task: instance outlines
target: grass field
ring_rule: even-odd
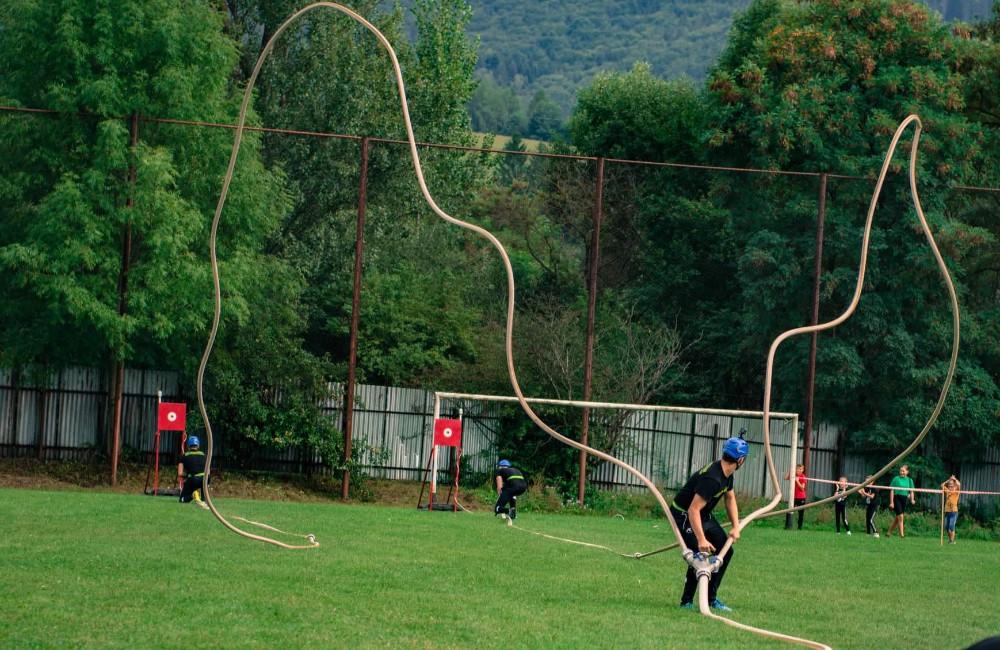
[[[221,510],[290,530],[315,533],[323,546],[311,551],[287,551],[239,538],[221,527],[208,512],[169,499],[105,493],[0,489],[0,646],[20,648],[104,647],[523,648],[791,648],[743,633],[676,607],[683,573],[683,562],[671,551],[636,562],[597,550],[556,542],[509,528],[485,514],[426,513],[411,509],[219,499]],[[746,530],[720,595],[733,607],[736,620],[846,648],[960,648],[1000,631],[1000,544],[972,540],[941,548],[936,537],[880,539],[810,531],[783,531],[774,524]],[[611,546],[624,552],[649,551],[668,542],[671,534],[664,521],[525,514],[517,522],[526,528]]]

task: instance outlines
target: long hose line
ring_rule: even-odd
[[[764,426],[765,452],[769,472],[776,495],[769,504],[751,514],[740,522],[740,528],[771,511],[781,499],[781,490],[770,449],[769,426],[774,359],[778,348],[784,341],[794,336],[828,330],[846,321],[856,310],[864,284],[873,218],[882,187],[896,147],[903,133],[912,122],[916,124],[911,145],[909,163],[909,185],[918,220],[941,273],[949,294],[953,321],[953,335],[950,362],[936,405],[920,432],[908,446],[887,464],[863,483],[843,493],[808,504],[769,513],[773,516],[818,506],[854,493],[873,482],[910,453],[922,442],[940,414],[952,383],[957,364],[960,338],[960,314],[956,291],[943,258],[940,253],[921,206],[916,181],[918,143],[922,125],[918,115],[909,115],[898,127],[887,151],[869,208],[864,233],[857,281],[853,297],[847,309],[838,317],[825,323],[788,330],[777,337],[770,347],[765,376],[764,411]],[[713,613],[710,609],[707,599],[708,577],[702,576],[699,581],[699,606],[703,614],[737,628],[762,632]],[[717,554],[719,558],[724,558],[734,542],[731,536]],[[781,635],[766,632],[767,636],[789,640]],[[824,648],[824,646],[807,642],[811,647]]]
[[[204,372],[216,338],[221,314],[221,293],[216,248],[218,226],[235,168],[252,91],[264,61],[280,35],[298,18],[315,9],[325,7],[340,12],[359,23],[375,36],[389,56],[394,72],[413,165],[421,192],[431,209],[443,220],[471,231],[489,241],[499,253],[506,271],[508,300],[506,319],[505,347],[508,371],[512,387],[523,410],[535,424],[559,441],[619,466],[634,475],[653,493],[669,521],[675,537],[684,549],[684,553],[691,553],[684,545],[679,529],[670,513],[667,501],[652,481],[638,470],[615,457],[568,438],[552,428],[537,415],[526,401],[519,385],[514,365],[512,348],[515,296],[514,275],[509,257],[503,245],[492,233],[477,225],[454,218],[437,205],[426,185],[409,111],[401,68],[394,50],[387,38],[368,20],[345,6],[331,2],[317,2],[306,6],[286,19],[263,48],[246,87],[235,132],[234,142],[220,197],[213,218],[210,239],[211,262],[215,295],[214,318],[209,338],[200,363],[197,379],[197,390],[199,406],[205,425],[207,441],[205,499],[216,518],[231,531],[246,537],[288,548],[302,548],[243,531],[226,520],[214,506],[207,485],[207,478],[210,474],[213,445],[212,430],[204,402],[203,389]]]
[[[492,233],[476,225],[451,217],[436,204],[426,185],[410,117],[400,65],[391,44],[376,27],[352,10],[333,2],[319,2],[308,5],[290,16],[275,32],[272,38],[264,47],[245,90],[229,164],[212,224],[210,244],[215,300],[214,318],[208,342],[199,367],[197,382],[199,406],[206,428],[208,443],[206,458],[206,479],[210,474],[213,441],[210,423],[204,403],[203,390],[204,371],[217,335],[221,312],[221,295],[216,248],[218,224],[234,171],[252,90],[262,65],[278,36],[299,17],[316,8],[327,7],[348,16],[369,30],[378,40],[389,55],[395,75],[413,165],[422,194],[433,211],[445,221],[474,232],[490,242],[498,252],[503,262],[507,278],[508,302],[506,320],[505,347],[508,370],[513,390],[522,408],[533,422],[552,437],[568,445],[625,469],[646,485],[662,508],[686,560],[691,553],[686,547],[664,497],[652,481],[632,466],[610,455],[573,440],[559,433],[542,420],[528,404],[520,388],[513,362],[512,343],[515,296],[514,278],[511,263],[504,247]],[[814,330],[810,328],[801,328],[784,334],[773,344],[769,356],[765,397],[764,425],[766,458],[777,498],[771,505],[750,515],[747,522],[773,508],[780,499],[781,493],[771,454],[768,428],[771,374],[774,350],[781,341],[792,335]],[[818,647],[825,647],[808,641],[740,624],[711,613],[707,605],[707,578],[701,580],[701,611],[707,615],[743,629],[770,637]],[[243,536],[287,548],[310,548],[318,544],[307,546],[293,546],[241,530],[225,520],[212,503],[206,481],[205,499],[216,518],[232,531]],[[917,210],[939,262],[943,264],[917,202]],[[864,251],[866,255],[874,197],[866,230]],[[957,351],[957,332],[956,328],[956,346],[946,388],[950,383]],[[733,542],[731,537],[718,555],[723,558]],[[856,306],[861,284],[860,277],[858,289],[850,311]],[[879,181],[879,190],[888,165],[888,158]],[[833,327],[846,318],[848,314],[828,326]],[[948,283],[954,301],[954,290],[948,279]],[[911,185],[915,191],[915,180],[911,175]],[[898,130],[893,147],[899,136]]]

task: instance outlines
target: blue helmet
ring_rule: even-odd
[[[503,459],[498,462],[498,467],[511,467],[511,463],[509,460]]]
[[[196,436],[188,436],[186,444],[188,447],[200,447],[200,439]]]
[[[746,457],[749,452],[749,443],[741,437],[735,436],[727,439],[723,446],[722,451],[724,455],[736,460]]]

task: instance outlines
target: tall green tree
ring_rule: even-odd
[[[208,230],[233,138],[228,131],[145,122],[144,116],[222,122],[235,120],[239,97],[230,79],[237,62],[237,45],[222,33],[223,16],[202,3],[146,2],[107,3],[101,0],[12,0],[1,8],[0,95],[5,103],[56,109],[58,116],[6,116],[0,129],[0,268],[0,364],[100,364],[106,361],[180,369],[190,388],[211,317],[211,281],[207,256]],[[210,409],[226,418],[225,436],[232,442],[240,434],[266,441],[277,434],[265,425],[269,418],[295,419],[300,435],[325,428],[316,411],[271,404],[267,415],[255,415],[255,405],[266,404],[280,367],[284,377],[299,377],[299,389],[312,393],[321,374],[315,360],[299,354],[302,323],[297,307],[302,280],[285,261],[264,251],[291,204],[281,172],[262,165],[259,139],[251,133],[244,144],[220,232],[220,257],[224,291],[222,335],[210,369]],[[130,148],[130,115],[137,116],[137,145]],[[122,252],[125,238],[132,240],[127,256]],[[264,357],[282,361],[264,368]]]
[[[708,81],[710,125],[706,138],[714,158],[730,164],[875,175],[896,125],[911,112],[923,119],[918,182],[924,208],[960,288],[966,345],[953,393],[934,436],[940,441],[967,440],[963,453],[992,438],[988,413],[995,412],[1000,392],[984,364],[983,345],[988,313],[981,302],[969,299],[968,268],[971,261],[993,248],[994,234],[966,218],[971,196],[951,187],[984,181],[982,170],[995,168],[997,152],[985,147],[990,137],[983,123],[965,113],[970,68],[980,65],[973,54],[983,47],[954,32],[923,4],[906,0],[789,3],[778,0],[756,0],[736,22],[728,46]],[[820,339],[817,384],[819,416],[847,425],[851,441],[865,449],[897,450],[916,433],[929,413],[947,367],[950,319],[946,296],[925,242],[917,230],[906,180],[899,175],[886,186],[876,217],[869,271],[858,314],[835,333]],[[761,358],[770,338],[807,317],[810,273],[816,186],[788,179],[741,179],[726,186],[724,202],[747,243],[738,259],[738,296],[754,317],[744,320],[739,335]],[[822,289],[821,319],[840,312],[849,301],[858,258],[859,235],[871,189],[868,182],[835,181],[829,189]],[[786,405],[798,405],[805,363],[784,361],[778,375]],[[894,172],[904,169],[906,153],[899,153]],[[786,355],[804,360],[805,356],[793,348]]]
[[[407,147],[373,142],[368,171],[366,245],[361,323],[359,369],[364,380],[406,383],[429,378],[449,364],[472,354],[469,303],[477,299],[470,272],[463,250],[468,241],[455,227],[443,223],[427,209],[416,183]],[[268,126],[397,139],[406,138],[396,85],[387,56],[372,34],[336,11],[321,9],[312,12],[278,41],[259,81],[258,111]],[[296,201],[272,246],[296,268],[306,283],[304,309],[309,322],[306,340],[309,351],[342,365],[347,356],[360,156],[358,142],[275,135],[266,138],[266,163],[284,170]],[[473,75],[477,44],[463,32],[471,11],[463,0],[421,0],[410,4],[416,28],[414,43],[407,41],[401,8],[383,9],[383,3],[372,0],[352,6],[385,33],[396,51],[403,70],[414,127],[418,140],[473,145],[466,105],[476,85]],[[429,189],[445,208],[460,216],[489,169],[476,155],[421,149]],[[230,31],[253,52],[299,5],[288,0],[230,1]],[[247,56],[242,70],[247,71],[257,56]]]

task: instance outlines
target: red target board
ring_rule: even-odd
[[[434,425],[434,445],[443,446],[461,446],[462,422],[458,419],[448,419],[440,418],[435,420]]]
[[[158,429],[162,431],[184,431],[186,428],[186,404],[182,403],[168,403],[164,402],[159,404],[158,415]]]

